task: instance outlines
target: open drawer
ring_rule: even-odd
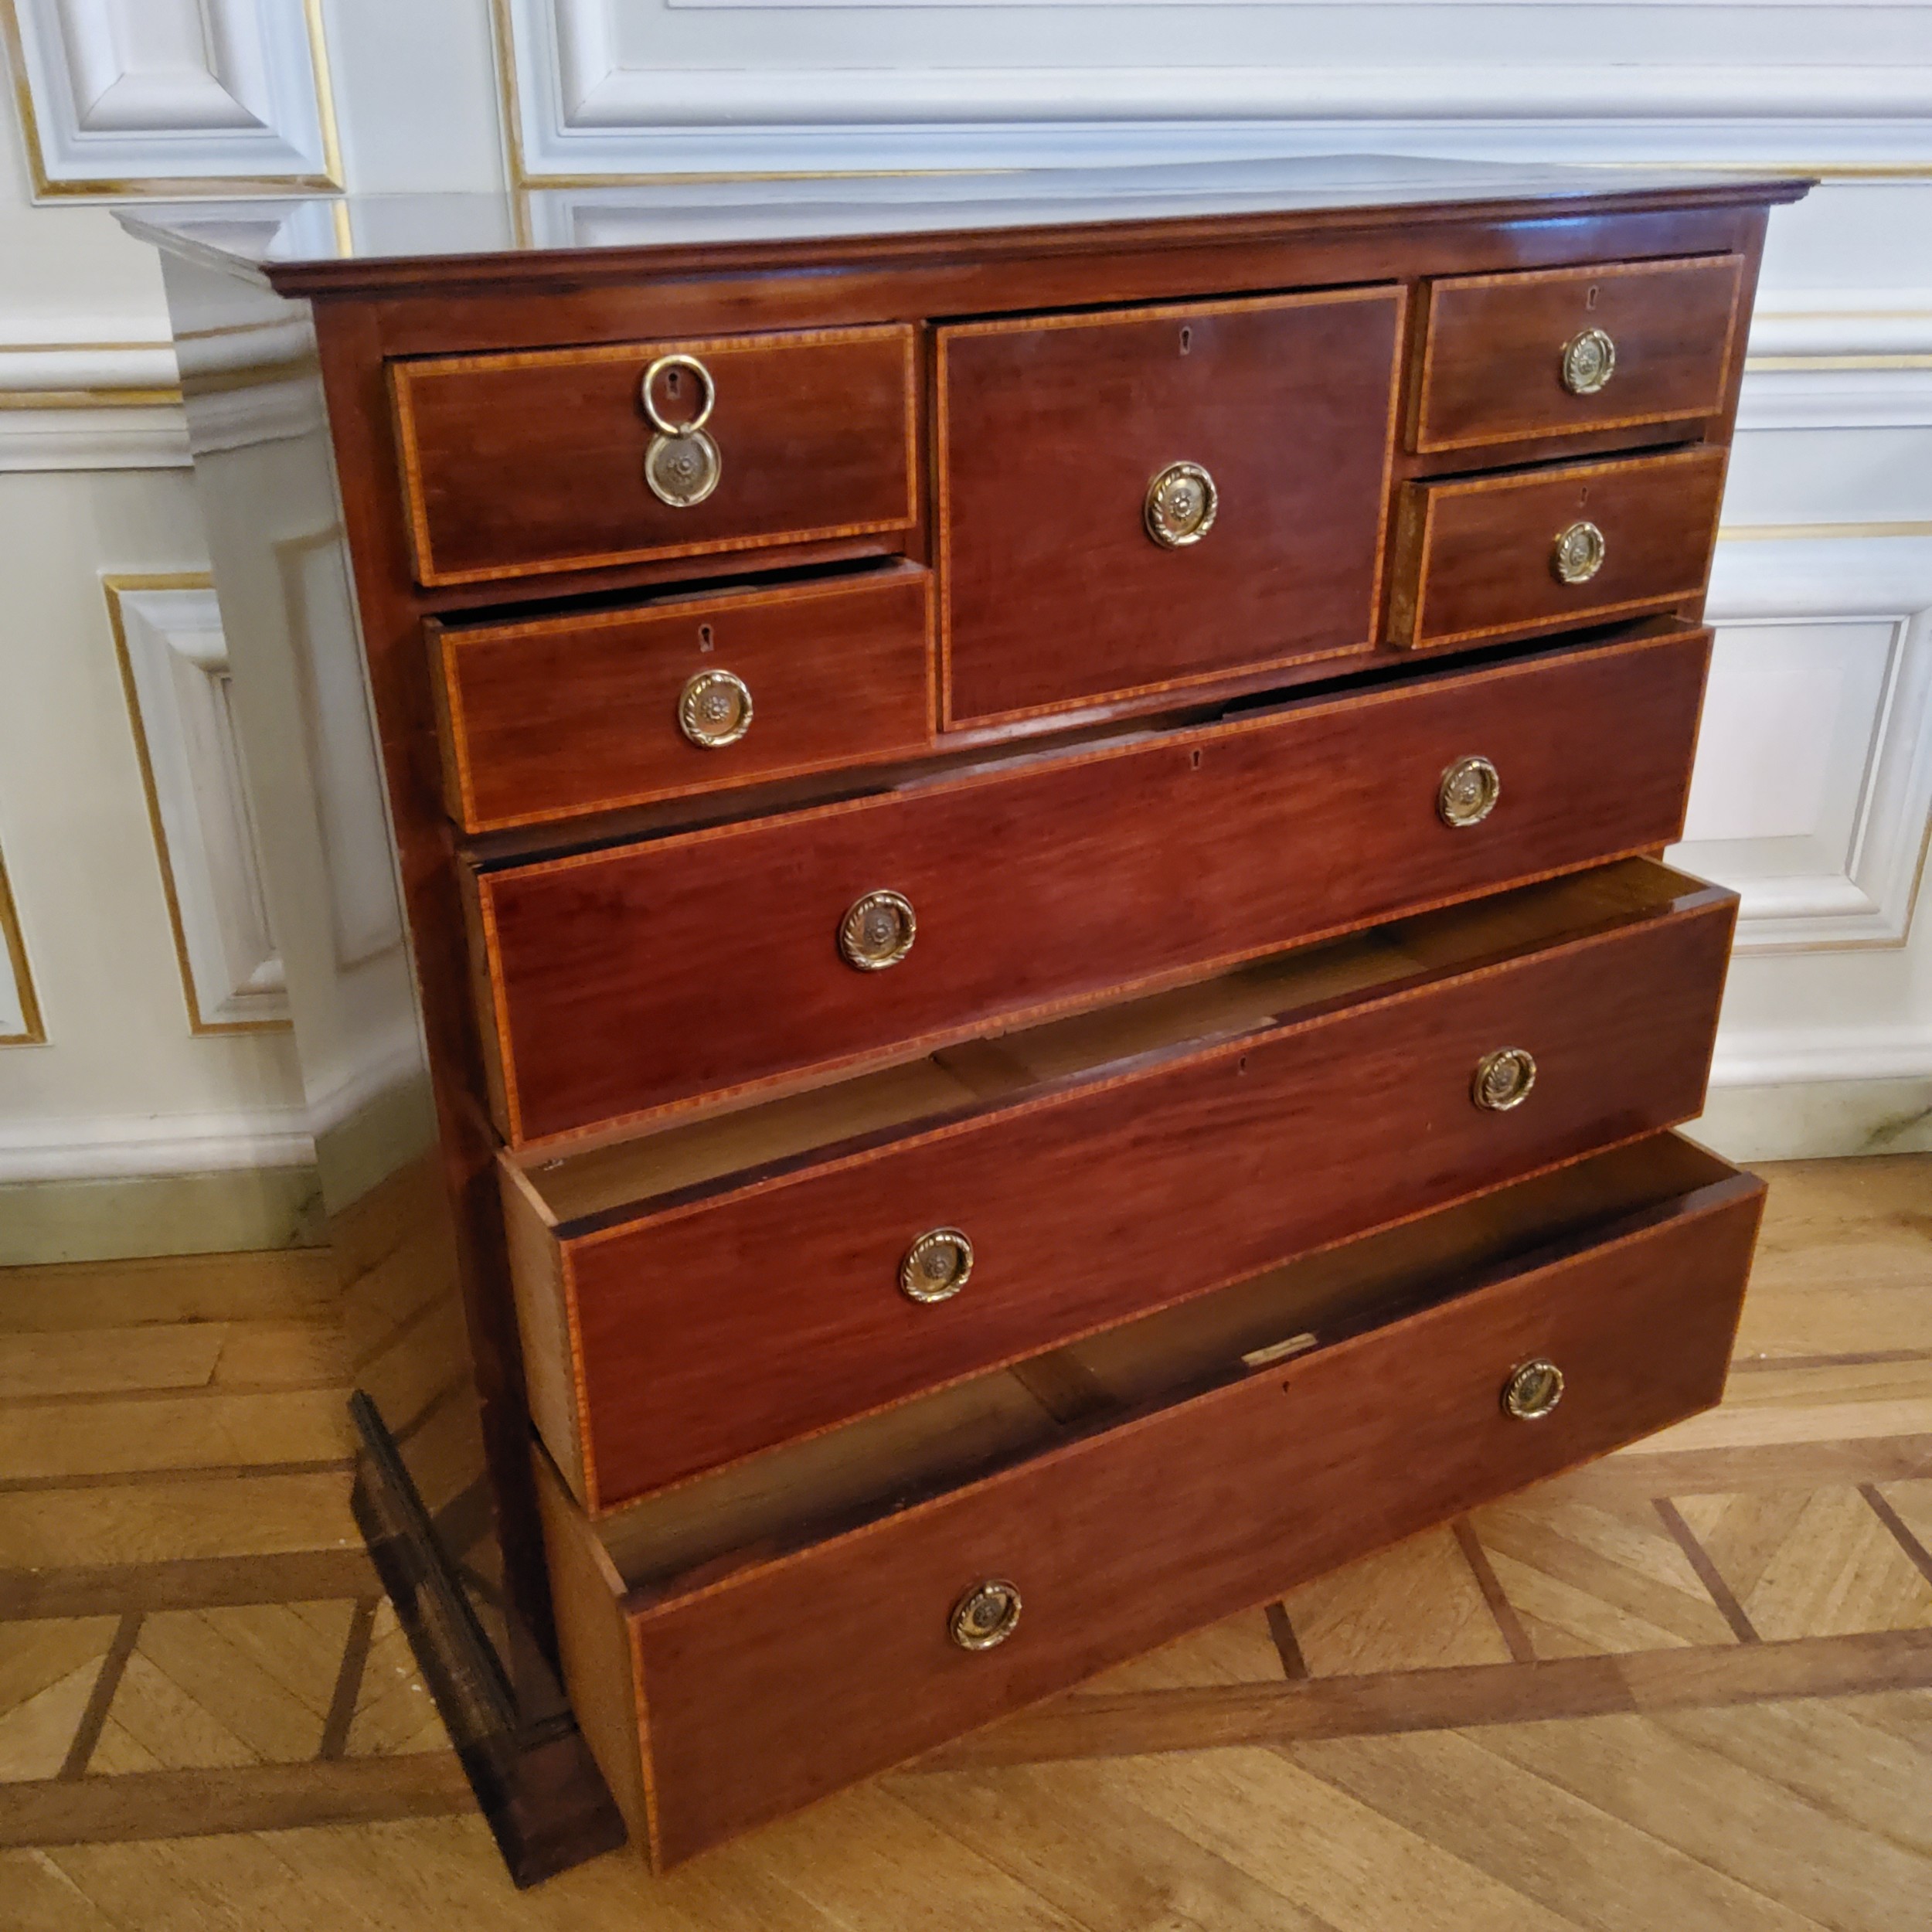
[[[1290,1257],[1692,1117],[1699,1112],[1736,910],[1733,895],[1637,859],[1281,956],[1195,988],[940,1053],[910,1066],[552,1162],[505,1153],[501,1169],[532,1415],[575,1495],[595,1514],[712,1468],[1274,1265]]]
[[[1715,1403],[1722,1390],[1761,1206],[1762,1183],[1668,1135],[1597,1156],[685,1486],[594,1526],[538,1458],[563,1665],[578,1719],[640,1842],[662,1867],[1199,1626]]]

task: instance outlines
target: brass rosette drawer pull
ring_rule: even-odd
[[[967,1285],[973,1270],[975,1257],[971,1241],[960,1229],[947,1226],[934,1229],[921,1235],[908,1250],[901,1261],[899,1278],[900,1290],[909,1298],[923,1305],[951,1300]]]
[[[1471,1095],[1473,1104],[1481,1110],[1502,1112],[1512,1110],[1528,1098],[1536,1083],[1537,1070],[1535,1058],[1527,1049],[1512,1047],[1488,1053],[1478,1063],[1471,1079]]]
[[[1479,824],[1492,814],[1500,798],[1500,778],[1496,766],[1485,757],[1471,755],[1458,759],[1444,771],[1438,785],[1437,813],[1445,824],[1458,829]]]
[[[1013,1634],[1021,1616],[1022,1604],[1019,1591],[1013,1583],[1002,1579],[988,1579],[978,1583],[959,1598],[951,1611],[948,1628],[953,1642],[968,1651],[987,1651],[1004,1642]]]
[[[1184,461],[1171,464],[1156,474],[1148,484],[1144,504],[1144,524],[1149,538],[1163,548],[1178,549],[1198,543],[1212,528],[1218,512],[1218,491],[1209,471],[1199,464]]]
[[[1594,577],[1603,567],[1607,551],[1604,531],[1592,521],[1578,520],[1560,532],[1555,540],[1551,556],[1551,570],[1560,583],[1572,586],[1583,584]]]
[[[1502,1391],[1502,1405],[1507,1416],[1530,1422],[1546,1417],[1556,1408],[1563,1396],[1566,1379],[1556,1363],[1538,1357],[1520,1363],[1509,1374]]]
[[[702,749],[719,749],[734,744],[743,739],[751,726],[753,713],[752,696],[744,681],[728,670],[709,670],[694,674],[685,684],[680,693],[677,714],[679,730],[689,742]]]
[[[849,964],[862,971],[881,971],[900,963],[911,951],[917,934],[917,918],[910,903],[895,891],[883,889],[866,893],[853,903],[842,920],[838,934],[839,951]]]
[[[1600,328],[1592,327],[1579,332],[1565,344],[1561,357],[1561,379],[1565,389],[1579,397],[1598,393],[1608,384],[1615,372],[1617,352],[1614,340]]]
[[[646,369],[639,387],[642,408],[655,432],[645,453],[645,474],[648,485],[660,501],[673,509],[692,508],[712,495],[721,477],[722,458],[717,444],[705,429],[716,402],[716,380],[696,357],[679,353],[658,357]],[[663,414],[655,392],[659,377],[688,372],[699,387],[699,400],[692,415],[682,423],[669,421]]]

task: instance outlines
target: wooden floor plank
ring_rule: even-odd
[[[344,1390],[331,1388],[237,1395],[219,1391],[158,1398],[104,1400],[85,1405],[0,1406],[0,1484],[179,1470],[340,1461],[354,1451]]]
[[[46,1851],[35,1848],[0,1852],[0,1896],[5,1899],[9,1932],[117,1932],[117,1924],[78,1889]]]
[[[0,1271],[0,1331],[15,1332],[131,1328],[140,1325],[322,1318],[333,1310],[340,1296],[336,1260],[327,1249],[311,1248],[16,1267]]]
[[[151,1389],[182,1389],[203,1387],[211,1382],[227,1335],[224,1324],[187,1324],[72,1332],[0,1332],[0,1399],[11,1401]]]

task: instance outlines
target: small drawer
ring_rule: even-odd
[[[431,628],[443,736],[447,809],[466,830],[480,831],[906,755],[930,743],[933,700],[929,576],[921,567],[903,563],[852,577],[759,591],[662,600],[635,608],[516,623]]]
[[[1423,362],[1410,447],[1424,454],[1723,414],[1740,342],[1743,260],[1729,255],[1440,280],[1429,286]]]
[[[594,1513],[1307,1252],[1699,1113],[1736,911],[1733,895],[1636,859],[1293,954],[1203,985],[555,1162],[503,1158],[504,1194],[533,1418],[574,1495]]]
[[[1362,693],[1298,701],[1222,723],[1037,757],[837,803],[623,845],[468,872],[494,1111],[505,1139],[519,1146],[730,1094],[801,1083],[865,1063],[906,1059],[990,1027],[1195,978],[1291,945],[1670,842],[1679,836],[1709,644],[1705,634],[1675,629],[1607,646],[1546,653],[1472,672],[1432,669]]]
[[[916,522],[914,337],[909,325],[404,360],[389,367],[417,581],[431,587],[819,539],[889,536]]]
[[[953,725],[1088,706],[1267,667],[1362,651],[1372,645],[1393,440],[1403,293],[1386,287],[962,325],[940,331],[937,352],[945,718]]]
[[[683,1488],[592,1526],[540,1458],[543,1497],[564,1669],[577,1716],[641,1845],[663,1867],[1369,1552],[1708,1407],[1722,1392],[1762,1201],[1762,1184],[1686,1143],[1666,1137],[1634,1145],[1340,1249]]]
[[[1389,642],[1417,649],[1519,636],[1701,601],[1708,582],[1726,468],[1723,451],[1702,448],[1672,454],[1411,485],[1404,487],[1390,607]]]

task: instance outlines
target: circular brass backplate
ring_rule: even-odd
[[[1502,1406],[1506,1413],[1516,1419],[1535,1420],[1548,1416],[1556,1409],[1563,1396],[1566,1381],[1560,1368],[1546,1359],[1532,1359],[1517,1366],[1507,1378],[1502,1393]]]
[[[655,434],[647,450],[645,464],[645,481],[654,495],[668,506],[679,509],[695,506],[706,500],[716,488],[721,474],[721,457],[716,442],[702,430],[687,428],[677,433]]]
[[[953,1641],[964,1649],[981,1651],[998,1646],[1013,1634],[1021,1615],[1022,1601],[1016,1586],[1002,1579],[988,1579],[975,1585],[957,1600],[949,1617],[949,1631]]]
[[[1469,756],[1458,759],[1442,773],[1437,803],[1439,815],[1450,827],[1461,828],[1478,824],[1492,812],[1500,797],[1500,778],[1496,767],[1486,757]]]
[[[1593,522],[1580,519],[1559,533],[1552,550],[1551,570],[1560,583],[1574,586],[1590,581],[1600,570],[1605,560],[1607,548],[1604,532]]]
[[[682,686],[678,707],[678,722],[683,735],[695,745],[705,749],[720,748],[735,743],[746,736],[754,716],[751,695],[745,682],[730,671],[715,669],[696,673]]]
[[[1534,1057],[1527,1049],[1513,1047],[1499,1049],[1484,1056],[1476,1066],[1471,1080],[1471,1094],[1473,1104],[1484,1111],[1508,1111],[1521,1104],[1529,1096],[1536,1082],[1537,1070]]]
[[[1592,327],[1579,333],[1566,343],[1562,354],[1561,377],[1564,387],[1574,395],[1584,396],[1597,393],[1604,388],[1614,374],[1617,351],[1614,339],[1601,328]]]
[[[971,1277],[975,1259],[971,1242],[961,1230],[941,1226],[923,1233],[913,1243],[901,1260],[900,1287],[906,1297],[922,1304],[940,1303],[960,1293]]]
[[[1212,478],[1204,468],[1192,462],[1176,462],[1162,469],[1148,483],[1144,505],[1144,524],[1150,538],[1164,548],[1185,547],[1200,541],[1212,527],[1218,510],[1218,493]]]
[[[913,947],[917,931],[916,916],[908,900],[894,891],[879,890],[866,893],[854,903],[842,920],[838,934],[838,948],[848,963],[862,971],[881,971],[903,960]]]

